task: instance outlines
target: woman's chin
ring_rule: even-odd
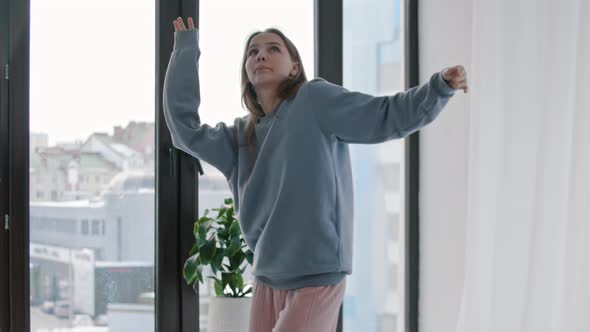
[[[279,84],[280,83],[276,78],[268,77],[260,77],[255,81],[254,86],[257,88],[265,87],[270,86],[275,86]]]

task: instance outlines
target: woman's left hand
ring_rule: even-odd
[[[463,66],[459,65],[450,67],[443,69],[442,74],[443,79],[445,80],[450,87],[456,90],[461,89],[466,93],[468,92],[467,76],[466,72]]]
[[[180,17],[177,18],[177,19],[173,21],[174,29],[175,27],[175,32],[182,31],[186,31],[187,29],[182,18]],[[194,23],[192,17],[188,17],[187,21],[188,21],[189,30],[190,29],[194,29]]]

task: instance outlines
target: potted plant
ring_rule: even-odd
[[[219,208],[211,210],[217,211],[217,217],[209,217],[209,209],[205,210],[204,215],[194,223],[193,232],[195,236],[195,242],[184,265],[183,274],[186,283],[194,287],[197,281],[204,285],[203,268],[209,266],[213,274],[207,277],[214,280],[214,287],[216,296],[211,298],[208,315],[208,332],[228,331],[248,331],[251,297],[245,297],[252,292],[252,285],[244,285],[243,274],[247,266],[253,262],[253,252],[249,250],[245,242],[238,222],[235,215],[233,202],[232,198],[226,198],[223,205]]]

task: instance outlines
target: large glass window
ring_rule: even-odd
[[[31,0],[30,13],[31,26],[30,43],[30,193],[30,254],[31,331],[42,331],[83,326],[102,326],[104,331],[154,331],[154,163],[155,1],[135,0]]]
[[[355,193],[355,224],[353,273],[348,279],[344,303],[343,331],[386,332],[403,331],[403,241],[401,227],[403,200],[403,140],[396,140],[376,145],[350,145]],[[343,0],[343,85],[349,89],[375,95],[391,95],[403,90],[402,59],[403,48],[401,26],[401,0]]]
[[[314,70],[313,0],[289,2],[287,7],[284,3],[271,0],[254,0],[245,2],[201,1],[199,30],[201,55],[200,59],[201,105],[199,112],[202,122],[214,125],[221,121],[231,125],[234,119],[249,114],[241,107],[240,74],[240,67],[246,40],[250,33],[272,27],[278,27],[298,47],[308,79],[312,78]],[[211,166],[202,162],[205,175],[199,178],[199,215],[203,214],[204,210],[219,207],[225,197],[232,197],[223,174]],[[206,327],[209,300],[215,293],[212,283],[206,287],[200,286],[200,295],[201,331],[205,331]],[[252,278],[249,267],[245,273],[245,281],[251,284]],[[228,21],[232,28],[228,29]]]

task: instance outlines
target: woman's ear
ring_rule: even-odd
[[[290,75],[294,77],[295,76],[296,76],[299,71],[299,62],[295,62],[294,61],[292,70],[290,74]]]

